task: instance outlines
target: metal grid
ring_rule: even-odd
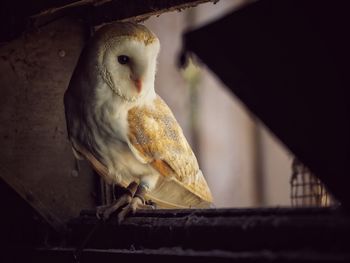
[[[292,164],[292,174],[290,183],[291,187],[291,203],[293,207],[314,206],[321,207],[334,205],[335,201],[334,200],[326,189],[324,185],[315,175],[311,173],[309,169],[298,160],[295,157]]]

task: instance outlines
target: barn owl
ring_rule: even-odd
[[[107,182],[119,185],[126,188],[126,193],[109,206],[98,208],[98,215],[105,219],[118,209],[118,217],[121,221],[127,214],[141,208],[149,208],[147,201],[151,200],[160,208],[185,208],[194,207],[201,208],[208,207],[212,202],[212,195],[198,165],[196,158],[184,136],[182,131],[173,114],[167,105],[155,91],[154,86],[157,61],[160,45],[158,38],[145,26],[138,24],[120,22],[101,27],[83,50],[64,96],[66,119],[69,139],[76,157],[87,159],[92,166]]]

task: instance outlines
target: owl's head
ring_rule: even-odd
[[[112,91],[127,101],[134,101],[150,92],[154,91],[154,83],[156,67],[156,62],[160,47],[159,40],[152,32],[142,25],[130,23],[113,23],[102,28],[97,32],[93,39],[93,43],[90,47],[90,52],[92,51],[95,55],[94,62],[98,73],[102,79]]]

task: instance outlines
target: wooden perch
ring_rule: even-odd
[[[308,262],[347,263],[350,259],[349,241],[350,225],[349,214],[344,213],[340,208],[302,208],[298,209],[284,208],[239,209],[169,210],[140,210],[135,214],[128,217],[119,225],[115,217],[111,217],[107,222],[97,221],[94,211],[83,211],[79,217],[71,221],[68,225],[69,231],[61,239],[49,233],[41,232],[34,236],[38,239],[41,233],[42,238],[35,245],[23,243],[23,238],[29,235],[20,235],[21,243],[11,243],[12,239],[4,239],[3,251],[0,255],[2,262],[51,262],[104,262],[136,262],[169,263],[218,262],[222,263],[235,262],[245,263],[260,262],[272,263],[291,262],[303,263]],[[77,248],[82,249],[77,254]],[[80,246],[84,240],[84,246]]]
[[[169,0],[165,1],[159,0],[135,0],[131,1],[111,0],[82,0],[80,1],[76,1],[66,5],[54,8],[50,8],[30,17],[29,21],[29,25],[35,28],[42,26],[64,16],[76,16],[84,18],[92,25],[95,26],[100,24],[118,20],[119,21],[133,21],[138,22],[143,21],[154,15],[158,16],[166,12],[177,11],[181,11],[187,8],[193,7],[203,3],[210,2],[216,3],[220,0]]]
[[[349,215],[343,214],[339,208],[314,208],[302,209],[280,208],[261,208],[259,209],[196,209],[174,210],[141,210],[127,218],[122,224],[118,225],[116,217],[112,217],[108,222],[102,223],[96,219],[95,211],[82,211],[80,217],[72,220],[68,227],[71,229],[71,235],[68,242],[70,247],[77,247],[97,224],[103,224],[95,232],[85,247],[111,249],[126,249],[132,246],[145,248],[180,247],[199,250],[214,249],[224,249],[228,251],[250,250],[257,249],[284,250],[305,247],[309,244],[316,248],[330,247],[330,244],[336,245],[337,249],[348,249],[350,243],[345,241],[350,232]],[[338,235],[334,236],[335,231]]]

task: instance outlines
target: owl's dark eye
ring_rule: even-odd
[[[128,56],[124,55],[120,55],[119,57],[118,55],[118,62],[123,65],[127,64],[128,62],[129,64],[130,58]]]

